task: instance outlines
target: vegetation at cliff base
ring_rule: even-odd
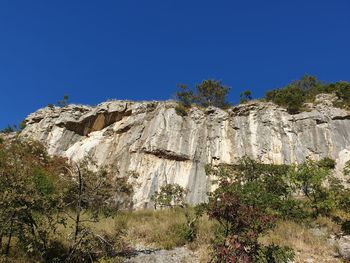
[[[107,169],[103,168],[93,172],[86,161],[74,164],[68,163],[65,159],[58,157],[49,157],[41,143],[30,141],[24,141],[19,139],[1,140],[0,147],[0,254],[5,261],[15,258],[24,258],[29,262],[89,262],[93,259],[117,253],[114,244],[114,237],[95,232],[87,223],[97,223],[102,215],[108,216],[108,211],[117,212],[120,204],[114,201],[114,195],[120,196],[125,192],[129,197],[131,189],[122,179],[118,180],[118,187],[112,184],[111,177]],[[63,241],[59,229],[68,227],[68,221],[71,228]],[[122,191],[118,191],[123,183],[125,186]]]
[[[97,168],[93,160],[87,159],[74,163],[60,157],[49,156],[42,145],[37,142],[14,138],[0,141],[0,253],[0,260],[12,262],[120,262],[137,253],[136,247],[142,246],[151,249],[171,249],[182,245],[196,252],[201,262],[288,262],[292,260],[301,261],[310,253],[318,254],[322,257],[329,257],[336,252],[329,242],[330,235],[339,236],[350,233],[350,190],[344,187],[340,181],[331,175],[336,163],[328,157],[317,161],[309,159],[299,165],[282,165],[264,164],[246,157],[242,158],[235,165],[222,164],[215,166],[207,165],[205,170],[216,190],[210,193],[208,202],[194,206],[187,204],[189,191],[177,184],[165,184],[155,191],[151,199],[156,209],[147,209],[131,212],[133,188],[128,182],[128,178],[118,175],[118,167],[105,167]],[[321,237],[313,234],[314,229],[326,229],[326,233]]]

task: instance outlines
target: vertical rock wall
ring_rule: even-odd
[[[350,113],[344,110],[333,108],[328,101],[324,100],[311,107],[309,112],[305,112],[295,115],[290,115],[283,109],[271,103],[253,102],[235,107],[225,111],[215,108],[202,109],[192,108],[187,116],[183,117],[175,114],[175,102],[147,102],[113,101],[105,102],[95,107],[73,105],[63,108],[44,108],[28,116],[27,125],[21,135],[25,137],[29,137],[43,142],[48,148],[49,153],[62,155],[76,161],[87,155],[92,156],[99,165],[118,165],[121,175],[136,174],[137,178],[129,177],[135,189],[134,200],[135,207],[149,206],[152,193],[165,183],[177,183],[190,190],[188,198],[191,204],[206,201],[206,194],[211,188],[210,181],[205,174],[204,168],[206,164],[233,163],[239,158],[246,155],[263,162],[281,164],[299,163],[309,156],[316,159],[327,157],[339,159],[342,166],[350,157]],[[342,171],[340,165],[337,170]]]

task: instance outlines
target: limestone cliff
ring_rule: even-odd
[[[64,108],[54,107],[41,109],[27,117],[27,126],[20,135],[42,141],[48,148],[49,153],[62,155],[77,161],[88,154],[95,159],[99,165],[114,164],[122,175],[139,175],[129,177],[135,188],[134,203],[136,207],[149,206],[151,194],[162,185],[168,183],[177,183],[189,189],[188,202],[195,203],[205,201],[207,193],[211,186],[204,169],[206,163],[233,163],[239,158],[245,155],[266,163],[299,163],[309,156],[316,159],[328,156],[338,161],[337,172],[341,171],[343,165],[350,157],[350,112],[333,107],[328,96],[318,96],[314,105],[309,105],[310,111],[294,115],[287,114],[286,110],[271,103],[261,102],[253,102],[233,107],[225,111],[217,108],[200,109],[195,107],[184,117],[177,115],[174,108],[176,103],[172,101],[158,102],[107,101],[94,107],[77,105],[70,105]]]

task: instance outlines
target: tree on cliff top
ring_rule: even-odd
[[[210,79],[209,80],[205,80],[200,83],[200,84],[196,86],[196,92],[197,90],[196,98],[195,98],[198,104],[204,107],[213,106],[221,108],[226,108],[229,104],[226,100],[229,90],[229,88],[225,86],[221,83],[221,81]]]
[[[180,89],[176,94],[179,104],[176,109],[179,114],[183,116],[187,114],[187,109],[191,107],[192,104],[196,104],[203,107],[207,107],[212,106],[221,108],[225,108],[230,105],[227,101],[227,96],[229,92],[229,87],[223,85],[221,81],[212,79],[208,79],[203,81],[197,85],[195,91],[191,90],[187,85],[183,84],[177,85]]]

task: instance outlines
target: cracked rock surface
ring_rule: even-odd
[[[99,166],[112,165],[118,168],[120,174],[125,175],[133,174],[129,181],[134,185],[135,192],[133,198],[134,208],[151,207],[150,196],[163,185],[167,183],[178,183],[189,190],[188,200],[191,204],[206,201],[207,192],[211,190],[210,178],[206,176],[204,168],[206,164],[233,163],[239,158],[246,155],[265,163],[286,164],[301,163],[309,156],[315,159],[329,157],[338,161],[336,172],[341,176],[342,167],[350,157],[350,112],[333,107],[326,96],[320,96],[308,112],[292,115],[288,114],[286,110],[271,103],[254,101],[224,110],[211,107],[206,109],[192,108],[187,116],[183,117],[176,114],[174,101],[151,102],[115,101],[108,101],[95,106],[70,105],[64,108],[54,107],[41,109],[29,115],[26,120],[27,125],[20,135],[44,142],[50,153],[65,156],[76,161],[88,155],[94,158]]]

